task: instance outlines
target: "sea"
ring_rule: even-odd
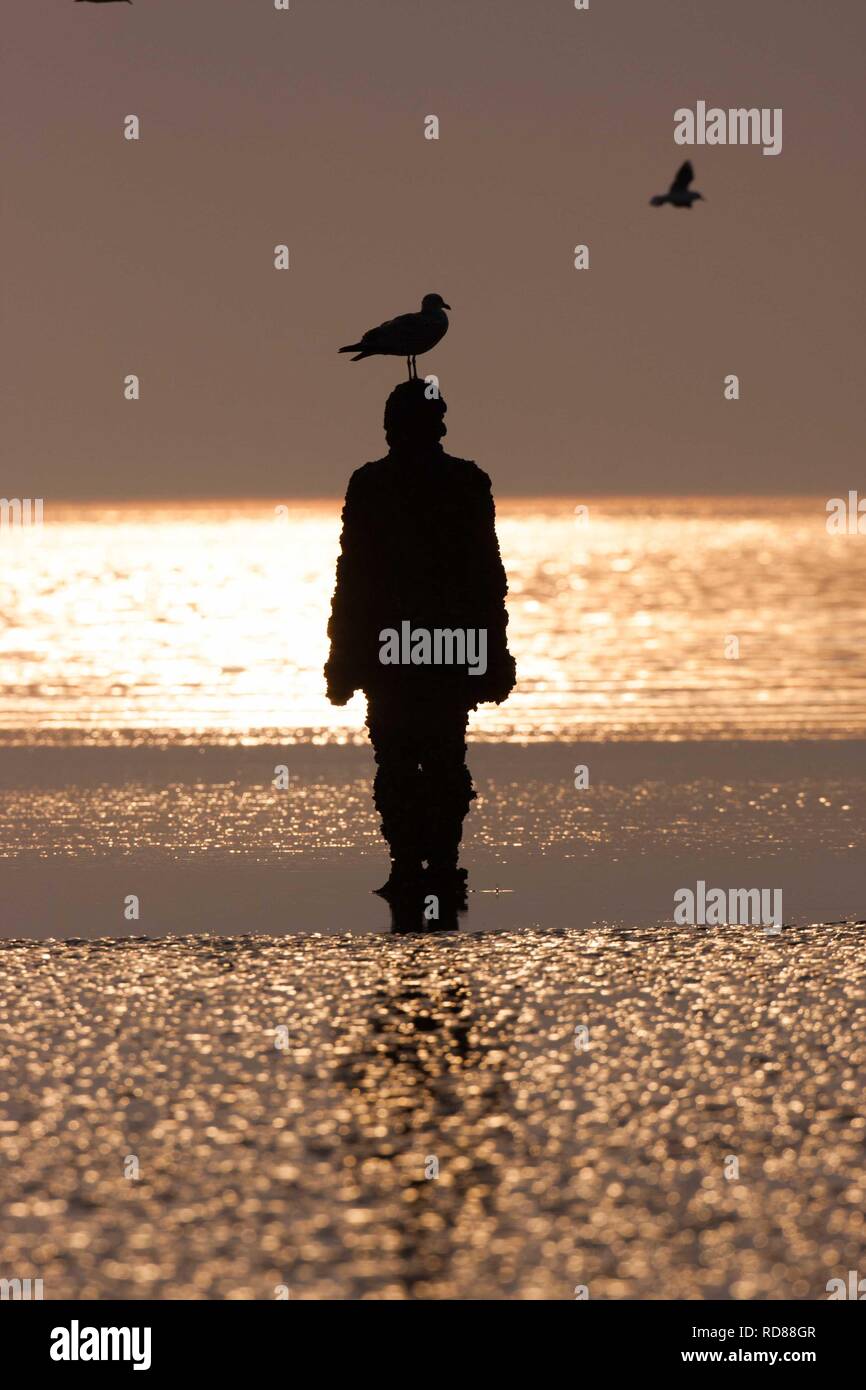
[[[496,524],[508,580],[509,641],[518,664],[518,687],[503,705],[484,705],[472,716],[472,739],[497,742],[847,739],[866,737],[866,536],[828,534],[826,500],[820,497],[500,498]],[[341,500],[43,504],[43,525],[0,530],[0,742],[13,745],[357,743],[365,738],[363,696],[338,709],[326,700],[322,669],[327,653],[327,623],[339,539]]]

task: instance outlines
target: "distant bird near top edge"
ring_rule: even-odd
[[[367,331],[358,342],[339,348],[340,353],[353,352],[357,355],[350,360],[355,361],[374,355],[405,356],[410,379],[417,376],[415,357],[433,348],[448,330],[449,322],[445,310],[451,308],[438,293],[424,295],[420,311],[399,316]]]
[[[650,200],[650,204],[657,207],[668,203],[675,207],[690,208],[695,200],[704,200],[702,194],[689,188],[694,178],[694,171],[690,161],[686,161],[679,169],[666,195],[655,195]]]

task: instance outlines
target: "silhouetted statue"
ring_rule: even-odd
[[[468,712],[483,701],[502,702],[515,684],[515,665],[507,647],[506,580],[498,545],[490,480],[474,463],[445,454],[440,442],[446,431],[444,399],[430,399],[424,381],[410,380],[395,388],[384,407],[388,455],[357,470],[349,481],[342,517],[341,551],[329,625],[330,653],[325,669],[329,700],[341,706],[360,688],[368,698],[368,727],[378,765],[373,794],[392,859],[391,876],[380,892],[390,898],[422,889],[448,898],[465,893],[465,872],[457,868],[463,821],[474,793],[465,759]]]

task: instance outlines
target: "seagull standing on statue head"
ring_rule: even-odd
[[[340,353],[354,352],[353,362],[376,354],[406,357],[409,379],[417,378],[416,356],[427,352],[437,344],[448,330],[449,320],[444,310],[451,308],[438,293],[425,294],[419,312],[401,315],[367,331],[358,342],[339,348]]]

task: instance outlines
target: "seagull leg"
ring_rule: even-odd
[[[411,358],[407,354],[406,362],[409,381],[412,379],[411,364]]]
[[[416,359],[414,355],[411,357],[412,372],[414,379],[417,379],[417,368]]]

